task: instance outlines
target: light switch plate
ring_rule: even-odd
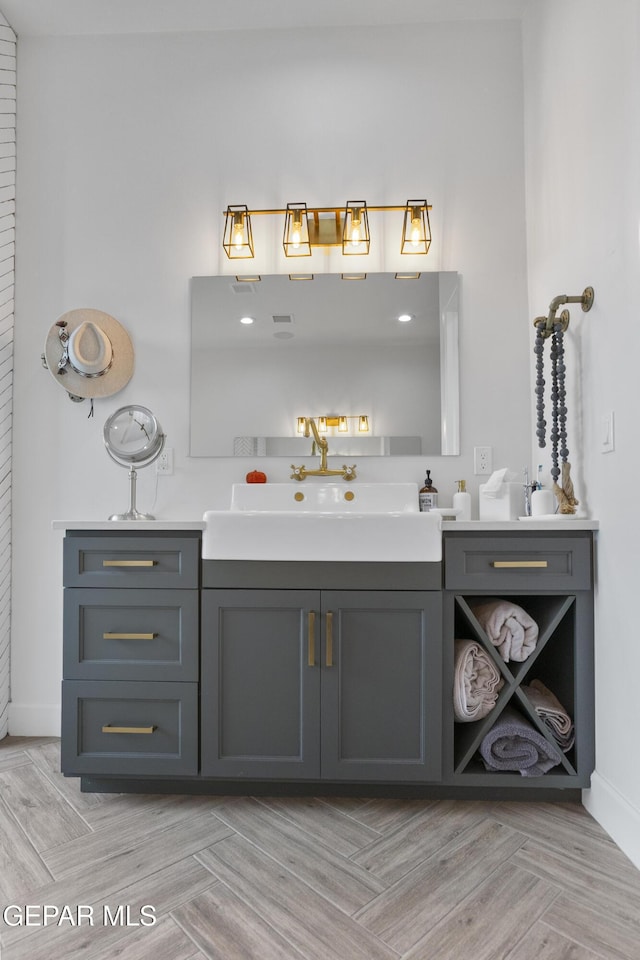
[[[614,412],[612,411],[602,417],[600,427],[601,431],[600,448],[601,453],[613,452],[615,448],[614,425]]]

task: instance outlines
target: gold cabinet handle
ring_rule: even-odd
[[[126,727],[107,725],[102,725],[102,733],[109,734],[151,734],[156,730],[156,726],[140,727]]]
[[[315,666],[315,611],[309,611],[308,616],[308,666],[312,667]]]
[[[151,567],[157,564],[156,560],[150,559],[152,560],[103,560],[102,565],[105,567]]]
[[[104,632],[102,638],[105,640],[154,640],[158,635],[157,633],[128,633]]]
[[[547,560],[522,560],[520,561],[492,561],[490,565],[495,568],[547,568],[548,564]]]
[[[328,611],[326,615],[326,667],[333,667],[333,611]]]

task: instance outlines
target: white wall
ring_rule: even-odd
[[[595,306],[587,315],[572,307],[569,342],[569,435],[575,448],[572,460],[583,483],[582,495],[591,514],[602,522],[598,540],[596,648],[597,771],[584,802],[639,867],[640,863],[640,765],[638,758],[640,647],[638,640],[637,592],[639,517],[635,494],[640,467],[636,405],[640,332],[637,315],[640,286],[639,242],[640,212],[640,7],[636,0],[604,4],[596,0],[542,0],[528,5],[524,23],[525,57],[527,208],[530,316],[545,313],[551,299],[558,294],[579,294],[588,283],[595,288]],[[610,410],[615,412],[615,452],[600,453],[601,417]]]
[[[123,403],[142,402],[157,414],[175,451],[175,476],[158,481],[156,515],[165,519],[199,519],[206,508],[228,505],[230,483],[243,478],[251,461],[188,459],[189,371],[189,277],[233,271],[221,248],[222,212],[228,202],[270,208],[301,199],[323,205],[363,196],[371,203],[390,204],[425,195],[433,206],[434,241],[427,266],[461,273],[462,457],[361,461],[359,478],[422,481],[426,465],[448,504],[457,478],[466,477],[473,492],[472,445],[493,445],[495,464],[522,469],[530,453],[528,380],[530,361],[525,271],[522,69],[519,23],[494,21],[404,27],[146,36],[27,38],[19,41],[18,262],[15,410],[15,509],[11,732],[21,735],[58,732],[62,616],[61,536],[50,529],[53,519],[101,519],[127,506],[127,475],[105,456],[101,434],[105,418]],[[64,311],[91,306],[112,314],[130,330],[137,356],[133,381],[119,395],[96,404],[94,419],[87,419],[88,403],[73,405],[39,363],[47,329]],[[370,269],[400,270],[397,236],[386,235],[372,254]],[[138,477],[139,508],[151,509],[156,479],[150,469]],[[289,272],[280,254],[263,253],[254,266],[260,272]],[[273,480],[288,478],[289,460],[273,460],[265,468]],[[326,271],[341,269],[334,256],[326,258]],[[280,245],[278,224],[272,250]]]
[[[11,564],[12,400],[14,321],[16,130],[16,40],[15,35],[0,13],[0,740],[7,734],[10,691],[10,638]]]

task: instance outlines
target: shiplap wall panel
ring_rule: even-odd
[[[0,740],[8,733],[8,708],[10,696],[10,609],[11,584],[11,476],[14,310],[16,126],[16,35],[0,12]]]

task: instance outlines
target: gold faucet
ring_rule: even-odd
[[[327,468],[328,442],[326,438],[320,436],[314,418],[308,416],[304,421],[305,426],[304,435],[307,439],[313,433],[314,441],[313,448],[320,450],[320,469],[310,470],[303,466],[298,467],[291,465],[293,472],[291,479],[302,481],[308,476],[342,476],[347,482],[356,478],[356,465],[348,467],[344,464],[342,470],[333,470]]]

